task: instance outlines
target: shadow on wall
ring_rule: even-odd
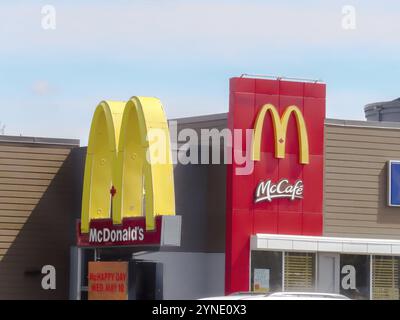
[[[9,238],[2,238],[12,243],[7,250],[3,251],[4,255],[0,261],[0,299],[68,299],[69,287],[69,256],[70,246],[75,243],[75,221],[80,215],[80,205],[82,182],[84,148],[73,148],[70,153],[66,154],[53,178],[40,179],[38,173],[30,173],[21,179],[20,184],[29,188],[26,190],[43,190],[39,192],[27,192],[25,197],[16,197],[10,196],[8,205],[8,213],[2,214],[3,221],[8,218],[9,224],[8,230],[6,224],[0,224],[0,235],[8,234]],[[40,272],[45,265],[53,265],[56,270],[56,290],[44,290],[41,283],[44,275]],[[35,167],[31,167],[33,172]],[[54,172],[58,168],[53,168]],[[49,163],[46,159],[44,162]]]

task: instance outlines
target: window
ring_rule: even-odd
[[[315,253],[303,253],[285,252],[284,283],[284,291],[314,291],[315,283]]]
[[[381,256],[373,256],[372,265],[372,299],[390,300],[399,299],[399,257]]]
[[[282,291],[282,252],[252,251],[251,256],[251,290],[259,292],[271,292]]]

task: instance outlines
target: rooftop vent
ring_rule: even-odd
[[[392,101],[383,102],[379,102],[367,104],[364,108],[365,116],[368,121],[383,121],[396,122],[400,122],[400,97]]]

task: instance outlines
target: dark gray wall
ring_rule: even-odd
[[[173,250],[175,251],[198,252],[219,252],[221,253],[225,251],[225,207],[226,195],[225,197],[226,183],[225,178],[226,169],[225,165],[210,165],[192,164],[184,165],[178,164],[174,169],[176,208],[176,214],[182,216],[182,230],[181,247]]]

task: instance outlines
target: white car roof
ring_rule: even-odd
[[[252,293],[240,292],[225,296],[221,296],[211,297],[199,299],[200,300],[339,300],[349,300],[349,298],[343,295],[330,293],[312,292],[277,292],[269,294],[263,293]]]
[[[349,300],[349,298],[343,295],[330,293],[314,292],[276,292],[262,297],[258,296],[250,298],[256,300],[264,299],[273,300],[338,300],[336,299],[345,300]]]

